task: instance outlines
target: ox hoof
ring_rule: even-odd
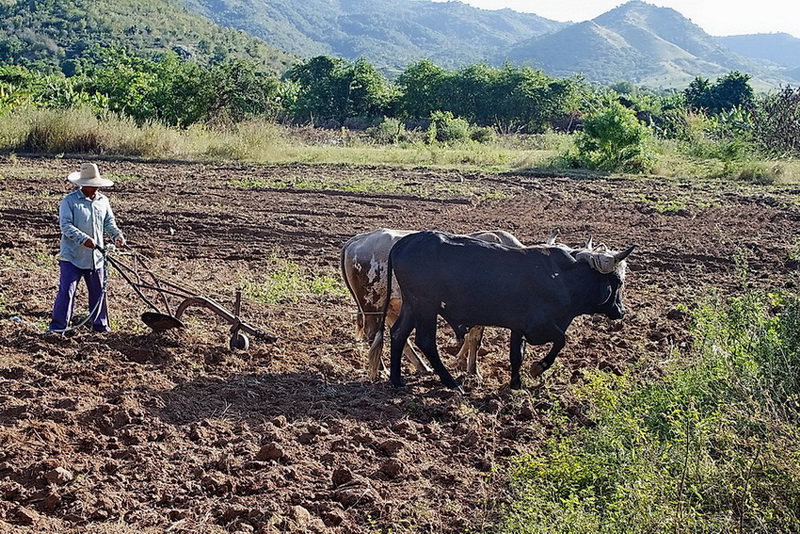
[[[444,385],[448,388],[459,392],[463,394],[464,392],[461,386],[456,380],[452,379],[448,380],[444,380],[442,381]]]
[[[539,362],[535,362],[537,363],[532,364],[530,369],[530,373],[533,378],[539,377],[540,376],[544,373],[545,369],[545,367]]]
[[[368,370],[368,376],[370,381],[374,382],[390,379],[389,374],[385,370],[379,371]]]

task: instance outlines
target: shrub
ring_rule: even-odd
[[[770,185],[776,183],[781,172],[778,166],[757,162],[751,162],[743,165],[739,173],[739,179],[746,182],[762,185]]]
[[[493,129],[488,127],[480,127],[473,130],[470,136],[471,140],[481,143],[487,143],[492,142],[495,138],[495,134]]]
[[[620,377],[597,374],[576,392],[586,401],[593,424],[549,442],[545,454],[521,459],[512,476],[514,497],[506,513],[500,532],[529,533],[647,533],[704,532],[794,533],[800,531],[800,304],[798,297],[754,292],[726,302],[712,298],[693,316],[696,351],[687,359],[674,354],[662,380],[640,381],[629,375]]]
[[[432,113],[429,129],[429,140],[445,143],[464,141],[470,139],[470,126],[469,122],[461,118],[456,118],[450,111],[437,111]]]
[[[638,121],[633,111],[626,108],[617,102],[612,102],[605,109],[586,118],[583,131],[577,134],[575,140],[576,154],[567,156],[567,161],[573,166],[610,172],[615,171],[643,172],[649,169],[655,161],[649,145],[651,136],[649,129]]]
[[[91,111],[87,109],[61,110],[42,109],[25,115],[28,121],[27,131],[22,142],[14,149],[25,152],[68,153],[99,153],[103,145],[104,132],[100,123]]]
[[[377,125],[367,129],[367,134],[380,143],[387,144],[395,144],[406,138],[406,130],[402,122],[398,119],[394,118],[384,117]]]
[[[779,156],[800,156],[800,87],[794,88],[787,86],[778,93],[764,97],[756,107],[753,118],[755,133],[754,137],[762,150],[768,153]]]

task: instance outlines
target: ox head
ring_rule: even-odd
[[[598,312],[604,314],[612,319],[621,319],[625,313],[622,297],[622,292],[626,271],[626,264],[625,260],[633,250],[635,246],[631,246],[622,252],[611,251],[603,249],[583,249],[576,252],[575,257],[576,261],[585,261],[594,270],[602,274],[602,278],[598,300]],[[590,247],[591,238],[587,243]]]

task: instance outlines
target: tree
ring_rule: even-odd
[[[711,89],[712,85],[708,78],[697,76],[684,91],[685,100],[690,109],[696,110],[707,109],[711,100]]]
[[[757,105],[753,114],[754,132],[754,138],[762,150],[777,156],[787,156],[800,157],[800,88],[794,88],[787,86],[775,94],[767,95]]]
[[[297,93],[288,111],[293,120],[297,122],[315,124],[342,115],[344,108],[343,96],[341,88],[342,71],[345,63],[344,59],[325,56],[318,56],[291,68],[284,76],[286,80],[297,84]]]
[[[506,131],[522,130],[532,133],[541,132],[578,110],[578,83],[574,80],[553,78],[540,71],[529,67],[515,68],[507,65],[502,71],[499,80],[500,91],[494,94],[496,109],[494,119],[499,126]]]
[[[297,122],[307,122],[313,124],[323,124],[328,121],[335,121],[341,125],[347,118],[360,117],[376,117],[384,114],[391,95],[387,82],[373,66],[362,58],[349,65],[344,59],[318,56],[294,67],[287,72],[285,80],[297,84],[296,96],[289,108],[290,116]]]
[[[482,125],[492,124],[495,113],[497,94],[499,73],[497,69],[484,64],[477,64],[464,67],[448,80],[447,88],[448,102],[447,109],[453,112],[455,116],[464,118],[470,122]]]
[[[390,94],[387,82],[374,66],[361,57],[356,62],[344,69],[342,73],[343,78],[342,83],[347,85],[347,104],[344,116],[339,117],[341,123],[348,117],[377,117],[385,114]]]
[[[131,117],[139,124],[156,119],[156,110],[152,99],[148,98],[157,80],[157,69],[154,62],[130,55],[125,50],[116,48],[109,48],[104,53],[101,63],[92,67],[87,73],[83,80],[83,88],[88,92],[106,95],[109,110]]]
[[[408,66],[404,72],[397,78],[397,84],[401,92],[399,107],[401,115],[409,119],[426,119],[430,117],[432,112],[445,109],[444,86],[450,74],[444,69],[436,65],[431,61],[426,59]]]
[[[280,97],[280,83],[277,78],[260,70],[250,61],[238,59],[234,59],[214,66],[209,75],[210,80],[208,88],[213,95],[210,108],[211,118],[231,120],[237,122],[258,116],[272,118],[277,116],[282,107]]]
[[[187,127],[192,124],[205,120],[209,117],[214,92],[210,84],[211,80],[208,70],[195,63],[179,59],[173,51],[164,55],[155,67],[156,77],[147,96],[152,102],[153,118],[169,126]]]
[[[712,90],[713,99],[712,103],[711,112],[716,113],[733,109],[739,107],[750,109],[754,103],[754,92],[751,86],[749,85],[750,75],[742,73],[738,71],[734,71],[718,79]]]
[[[83,78],[86,92],[102,94],[107,98],[110,110],[132,117],[139,124],[154,120],[170,126],[186,127],[194,123],[212,119],[238,122],[256,116],[274,117],[280,109],[279,92],[280,84],[277,78],[260,70],[251,61],[234,59],[208,67],[179,58],[175,52],[169,52],[152,61],[129,55],[124,51],[111,49],[100,66],[93,67]]]
[[[708,79],[700,77],[695,78],[684,92],[687,104],[693,111],[704,111],[713,115],[739,107],[750,109],[754,103],[754,91],[749,84],[750,76],[738,71],[733,71],[721,77],[712,85]]]

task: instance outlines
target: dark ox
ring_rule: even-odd
[[[353,236],[343,245],[340,256],[340,263],[343,279],[358,308],[356,319],[356,337],[372,343],[384,320],[391,326],[399,314],[402,303],[399,288],[394,284],[388,306],[384,311],[384,304],[387,294],[388,257],[393,245],[414,231],[389,229],[383,228]],[[457,357],[460,365],[465,366],[468,373],[480,376],[477,369],[476,356],[482,340],[483,328],[475,327],[468,331]],[[520,248],[524,245],[514,236],[508,232],[500,230],[474,232],[468,236],[484,241],[501,244],[506,246]],[[419,356],[411,344],[406,342],[402,351],[419,372],[432,372]],[[379,370],[385,370],[380,354],[369,359],[368,368],[370,376],[373,380],[377,377]],[[458,337],[464,337],[465,332],[457,332]],[[555,233],[550,240],[555,241]]]
[[[511,389],[521,388],[520,369],[523,357],[523,340],[534,345],[553,344],[547,356],[531,366],[531,374],[536,377],[550,367],[566,342],[565,332],[574,319],[579,315],[601,313],[612,319],[623,318],[622,291],[626,266],[624,261],[634,247],[621,252],[570,249],[559,245],[536,246],[517,249],[441,232],[427,231],[409,235],[398,241],[389,254],[387,295],[391,299],[391,283],[393,274],[401,290],[403,302],[400,313],[391,329],[391,354],[390,381],[396,387],[402,387],[400,360],[402,349],[412,330],[416,329],[415,343],[426,356],[445,386],[461,389],[442,363],[436,345],[437,314],[456,328],[467,328],[477,325],[510,328]],[[369,352],[381,354],[384,327],[383,323]]]

